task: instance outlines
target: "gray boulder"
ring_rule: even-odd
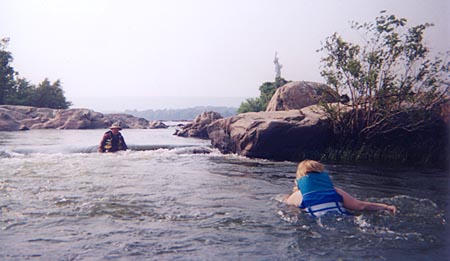
[[[108,124],[108,126],[115,122],[117,123],[121,123],[122,128],[130,128],[134,129],[149,128],[149,121],[143,118],[134,117],[134,116],[127,114],[105,114],[105,118],[107,118]]]
[[[16,131],[21,129],[21,125],[20,122],[19,122],[7,112],[3,111],[0,107],[0,130],[7,131]]]
[[[207,129],[210,124],[218,119],[222,119],[223,118],[219,113],[211,111],[207,112],[204,112],[197,116],[196,117],[192,122],[187,124],[182,127],[182,129],[176,131],[174,134],[175,135],[183,137],[190,137],[203,138],[207,139],[208,137],[208,133]]]
[[[235,153],[244,156],[258,158],[263,158],[277,160],[294,160],[305,151],[319,151],[329,144],[332,135],[332,131],[327,121],[323,111],[318,105],[312,105],[300,110],[257,112],[246,113],[231,117],[217,120],[208,126],[207,130],[213,146],[217,148],[223,153]]]
[[[161,121],[150,121],[149,124],[149,128],[151,129],[155,129],[168,128],[168,126]]]
[[[339,95],[327,85],[319,83],[302,81],[297,81],[288,83],[281,87],[277,89],[275,93],[269,102],[266,111],[284,111],[288,110],[301,109],[308,106],[317,104],[324,96],[324,101],[328,103],[333,102],[337,102],[339,99]]]
[[[0,105],[0,130],[11,131],[33,129],[89,129],[108,128],[113,123],[120,122],[124,128],[153,128],[147,120],[143,118],[139,118],[126,114],[104,114],[87,109],[69,109],[63,110],[44,108],[38,108],[27,106]],[[162,128],[161,124],[157,127]]]
[[[90,110],[86,109],[69,109],[65,110],[55,110],[53,114],[50,114],[45,117],[40,117],[40,122],[37,123],[30,126],[31,129],[89,129],[93,128],[92,123],[96,117],[100,117],[103,116],[99,113],[96,113]],[[30,123],[28,120],[26,123]]]

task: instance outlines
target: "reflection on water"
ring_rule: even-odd
[[[292,260],[383,259],[444,260],[448,258],[448,192],[449,178],[445,173],[437,171],[378,169],[373,167],[327,166],[335,183],[358,198],[395,204],[400,211],[395,215],[379,212],[356,213],[357,217],[344,217],[331,214],[319,219],[310,218],[297,208],[283,204],[280,199],[292,189],[296,163],[248,159],[232,155],[222,155],[210,147],[207,141],[181,138],[171,135],[173,130],[127,130],[123,132],[129,144],[140,149],[112,154],[85,153],[80,148],[95,147],[103,132],[98,130],[84,131],[49,131],[1,133],[0,154],[0,260],[36,259],[41,260],[92,260],[105,259],[134,260],[165,260],[169,259],[220,260]],[[75,148],[76,152],[66,151],[68,147]]]

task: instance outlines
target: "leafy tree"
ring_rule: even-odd
[[[238,109],[238,113],[252,112],[256,112],[264,110],[260,98],[248,98],[244,103],[243,101]]]
[[[33,97],[35,90],[35,86],[30,83],[29,81],[24,78],[18,78],[15,82],[13,87],[9,90],[11,90],[8,94],[5,99],[5,104],[16,105],[30,105],[30,103]]]
[[[10,52],[6,50],[9,40],[8,38],[0,39],[0,104],[5,104],[5,100],[6,96],[10,93],[13,87],[14,83],[14,78],[16,73],[11,65],[13,58]]]
[[[58,109],[66,109],[72,104],[67,101],[63,93],[60,80],[56,81],[51,84],[47,78],[42,81],[34,91],[33,96],[31,100],[31,105],[37,107],[44,107]]]
[[[71,102],[67,102],[61,87],[61,82],[58,80],[51,84],[46,78],[37,88],[24,78],[15,78],[18,74],[11,65],[13,58],[11,53],[6,50],[9,42],[9,38],[0,39],[0,104],[22,105],[53,108],[60,109],[66,109],[71,106]]]
[[[260,92],[260,97],[256,98],[251,98],[242,103],[241,104],[238,110],[238,113],[253,112],[264,111],[269,103],[277,88],[278,88],[289,82],[284,79],[278,76],[274,82],[266,82],[262,84],[259,88]]]
[[[433,25],[428,23],[406,28],[407,20],[393,15],[385,15],[383,10],[380,16],[375,19],[375,23],[352,23],[352,29],[362,32],[363,44],[359,45],[345,41],[336,33],[327,38],[320,51],[325,52],[326,56],[322,60],[322,69],[321,73],[329,85],[341,95],[348,95],[349,101],[348,105],[338,104],[324,104],[325,109],[333,125],[335,133],[345,137],[350,135],[361,140],[369,140],[384,134],[392,134],[398,132],[411,132],[425,128],[444,105],[448,105],[449,83],[449,70],[450,64],[447,60],[449,52],[432,59],[429,48],[423,43],[423,35],[426,29]]]

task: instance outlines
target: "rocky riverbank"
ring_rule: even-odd
[[[207,112],[200,115],[192,123],[187,125],[181,130],[176,132],[175,136],[209,138],[213,146],[217,148],[223,153],[234,153],[248,157],[263,158],[278,160],[294,160],[305,151],[320,151],[330,144],[333,135],[331,127],[327,122],[324,111],[317,105],[324,92],[330,93],[328,102],[336,102],[338,98],[328,86],[322,84],[310,82],[291,82],[278,89],[272,98],[266,112],[250,112],[224,118],[214,112]]]
[[[148,129],[153,128],[168,128],[165,124],[159,121],[149,121],[145,119],[126,114],[104,114],[87,109],[60,109],[40,108],[24,106],[0,105],[0,131],[14,131],[34,129],[91,129],[108,128],[113,123],[120,123],[123,128]]]
[[[185,126],[174,134],[180,136],[206,138],[210,139],[213,146],[217,148],[223,153],[235,153],[243,156],[276,160],[288,160],[297,161],[307,158],[338,163],[353,163],[397,165],[426,165],[440,168],[445,167],[449,159],[448,150],[448,118],[443,114],[441,123],[431,126],[426,129],[394,136],[384,135],[371,143],[357,144],[350,137],[343,141],[341,137],[336,137],[322,107],[317,104],[323,92],[330,93],[328,102],[339,102],[340,97],[335,96],[332,91],[325,86],[317,83],[305,82],[292,82],[277,89],[269,104],[267,111],[246,113],[224,118],[213,112],[206,112],[198,116],[194,122]]]

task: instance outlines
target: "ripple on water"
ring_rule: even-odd
[[[438,245],[445,249],[445,242],[437,242],[439,236],[446,228],[447,222],[444,217],[444,211],[437,206],[434,202],[428,199],[423,199],[401,195],[390,198],[382,199],[378,201],[396,205],[399,211],[395,215],[382,211],[357,213],[354,217],[343,217],[339,215],[330,214],[317,219],[309,218],[306,213],[292,211],[289,207],[280,209],[278,213],[281,219],[295,226],[299,235],[297,241],[291,243],[290,247],[296,249],[304,255],[305,251],[324,258],[328,256],[340,256],[336,253],[336,249],[346,249],[353,252],[363,251],[367,253],[360,256],[367,258],[383,258],[381,253],[372,254],[368,249],[382,248],[392,252],[416,251],[420,249],[427,251],[430,245]],[[342,258],[349,254],[342,252]]]
[[[213,150],[189,148],[148,150],[110,154],[82,153],[37,153],[0,155],[0,208],[1,244],[0,259],[25,260],[35,256],[43,260],[73,259],[78,260],[114,259],[123,260],[170,260],[175,259],[216,260],[306,260],[391,259],[405,255],[413,258],[423,252],[432,259],[443,260],[442,244],[446,243],[443,231],[449,226],[439,202],[446,202],[439,195],[433,180],[424,178],[420,182],[431,182],[426,187],[408,183],[385,183],[389,178],[378,179],[377,175],[359,176],[365,169],[357,168],[345,173],[344,188],[361,198],[397,205],[399,212],[395,215],[379,212],[364,212],[348,219],[332,215],[313,220],[295,207],[286,206],[277,195],[291,190],[296,164],[243,158],[235,155],[221,155]],[[366,190],[367,186],[379,188],[375,193]],[[430,190],[415,194],[418,187]],[[419,195],[430,195],[430,199],[421,199]],[[70,132],[81,137],[85,132]],[[374,194],[383,198],[368,198]],[[404,196],[400,193],[417,196]],[[338,171],[340,166],[333,166]]]

